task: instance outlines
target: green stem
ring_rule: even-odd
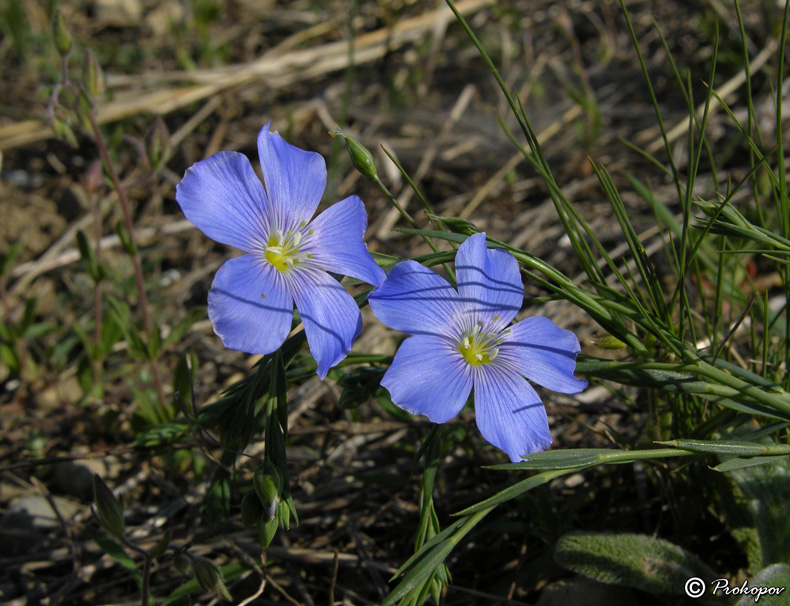
[[[100,152],[104,165],[107,170],[120,201],[123,214],[125,227],[131,241],[134,242],[134,228],[129,205],[125,190],[121,183],[110,157],[108,149],[105,143],[94,114],[90,113],[88,117],[93,133],[96,144]],[[149,341],[152,334],[152,328],[148,309],[140,258],[138,254],[133,254],[132,258],[135,274],[135,279],[141,313],[145,332]],[[165,399],[161,376],[155,360],[149,360],[154,380],[160,406],[164,407]]]

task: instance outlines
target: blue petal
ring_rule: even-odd
[[[408,338],[401,345],[390,367],[387,371],[381,383],[391,394],[392,401],[401,408],[413,414],[424,414],[435,423],[443,423],[457,415],[463,407],[472,389],[472,379],[462,358],[447,340],[437,336],[421,335]]]
[[[513,462],[520,462],[521,456],[547,449],[552,442],[545,409],[538,395],[525,379],[515,373],[493,366],[486,366],[475,378],[475,407],[477,424],[484,438],[493,445],[505,451]]]
[[[303,274],[294,271],[291,283],[294,299],[304,325],[310,351],[317,363],[318,376],[323,379],[331,367],[343,360],[350,350],[353,342],[361,331],[361,315],[357,304],[340,283],[324,271],[316,270]]]
[[[309,226],[315,231],[310,240],[315,243],[309,248],[318,264],[326,270],[357,278],[375,286],[380,286],[386,277],[385,273],[375,262],[369,252],[363,238],[367,225],[367,218],[362,200],[356,196],[351,196],[331,206],[317,217]]]
[[[250,252],[257,249],[260,242],[264,242],[263,227],[268,205],[261,183],[246,156],[237,152],[221,152],[195,164],[187,170],[184,177],[176,189],[176,199],[187,219],[213,240]]]
[[[456,270],[459,294],[473,313],[474,321],[481,321],[485,327],[492,331],[500,330],[509,324],[519,311],[523,301],[524,288],[520,276],[518,263],[512,255],[504,250],[487,250],[485,232],[470,236],[459,248],[456,257]]]
[[[446,280],[433,271],[414,261],[405,261],[398,264],[392,269],[381,287],[376,289],[369,297],[370,305],[377,318],[385,324],[399,331],[411,334],[436,334],[457,337],[458,327],[464,312],[458,294]]]
[[[302,221],[307,222],[311,219],[321,199],[326,186],[326,168],[324,159],[320,154],[303,150],[289,144],[276,132],[270,132],[270,121],[260,131],[257,142],[266,193],[280,221],[279,227],[284,230],[296,226]]]
[[[575,359],[580,350],[579,341],[573,332],[559,328],[550,319],[543,317],[530,317],[511,326],[508,332],[502,334],[503,343],[499,351],[499,357],[506,361],[521,374],[536,383],[554,391],[569,394],[579,393],[587,387],[588,382],[574,377]]]
[[[293,300],[282,279],[282,274],[268,264],[262,262],[253,255],[245,255],[227,260],[216,274],[208,296],[208,314],[216,333],[227,348],[243,351],[252,354],[265,354],[273,352],[281,346],[291,329],[293,313]]]

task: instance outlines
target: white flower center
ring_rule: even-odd
[[[291,271],[300,264],[304,263],[313,256],[311,253],[307,252],[300,248],[306,236],[311,235],[313,230],[303,233],[301,229],[293,230],[288,230],[284,232],[279,229],[274,229],[270,233],[265,250],[264,255],[267,261],[279,271],[285,273]]]
[[[475,366],[492,362],[497,357],[499,350],[499,346],[503,342],[498,332],[484,332],[482,328],[482,324],[479,322],[471,328],[465,331],[456,346],[458,350],[464,358],[470,365]]]

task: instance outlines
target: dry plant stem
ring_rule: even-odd
[[[128,202],[125,191],[112,164],[109,154],[93,112],[88,116],[96,143],[120,201],[124,218],[125,227],[131,241],[134,242],[134,229]],[[151,339],[152,329],[148,309],[139,254],[131,255],[133,263],[140,307],[144,328],[147,338]],[[150,362],[160,406],[164,406],[165,400],[161,377],[154,358]]]
[[[142,591],[141,606],[148,606],[149,587],[151,563],[151,555],[145,550],[139,547],[124,537],[121,537],[121,540],[125,546],[143,556],[144,560],[141,589]]]

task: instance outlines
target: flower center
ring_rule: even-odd
[[[280,229],[275,229],[270,233],[265,252],[265,257],[268,262],[277,269],[283,273],[293,269],[298,265],[305,262],[307,259],[312,258],[312,254],[300,250],[299,246],[303,239],[303,235],[301,231],[296,231],[288,230],[283,233]]]
[[[457,346],[458,350],[464,358],[470,365],[475,366],[492,362],[496,357],[499,350],[498,346],[502,344],[502,340],[498,338],[499,334],[494,332],[482,333],[482,324],[478,322],[472,329],[466,331]]]

